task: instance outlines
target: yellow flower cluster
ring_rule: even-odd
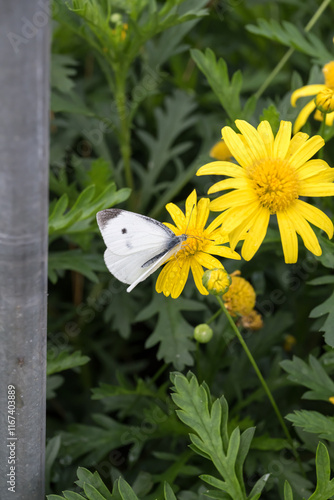
[[[242,120],[235,120],[240,133],[227,126],[222,129],[223,141],[211,152],[211,156],[233,158],[235,162],[224,160],[208,163],[198,170],[197,175],[218,175],[224,177],[208,189],[208,194],[228,191],[212,201],[205,197],[197,202],[197,194],[194,190],[186,201],[186,211],[185,215],[176,205],[169,203],[166,207],[176,225],[165,223],[176,235],[186,234],[187,238],[178,252],[170,258],[158,277],[156,290],[174,298],[178,297],[182,291],[191,269],[197,289],[203,294],[208,294],[208,290],[202,285],[203,268],[224,270],[223,265],[215,256],[233,259],[240,259],[239,255],[234,251],[239,241],[243,241],[241,252],[243,258],[248,261],[256,254],[266,235],[270,219],[275,216],[279,228],[284,256],[286,263],[296,263],[298,256],[298,234],[302,238],[305,247],[318,257],[322,252],[318,239],[310,223],[326,232],[330,239],[333,235],[333,223],[326,214],[302,198],[320,196],[334,196],[334,170],[322,159],[310,159],[325,144],[321,136],[310,137],[306,134],[299,132],[291,139],[292,123],[287,121],[281,121],[279,129],[275,137],[268,121],[262,121],[257,128]],[[205,228],[210,212],[219,212],[217,217]]]

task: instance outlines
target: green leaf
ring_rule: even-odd
[[[50,73],[51,87],[63,93],[68,94],[73,88],[75,84],[72,78],[75,76],[77,71],[75,67],[78,66],[78,62],[75,59],[68,55],[62,54],[52,54],[51,63],[51,69]]]
[[[128,483],[121,477],[120,476],[118,484],[119,492],[122,498],[122,500],[139,500],[135,493]]]
[[[169,162],[175,162],[179,156],[190,149],[194,144],[188,140],[181,143],[179,139],[185,131],[198,122],[198,115],[194,114],[196,108],[196,104],[194,98],[177,89],[172,96],[166,97],[163,107],[154,109],[157,132],[157,136],[155,137],[145,130],[137,130],[137,134],[148,150],[150,159],[148,169],[141,171],[142,185],[140,210],[144,212],[148,205],[151,197],[157,190],[159,176],[163,173]],[[178,181],[173,177],[173,183]]]
[[[134,429],[126,425],[120,423],[108,417],[104,417],[103,427],[95,425],[73,424],[67,432],[62,432],[62,449],[74,460],[80,457],[84,457],[85,462],[88,466],[95,464],[113,450],[120,447],[136,442],[136,438]],[[106,429],[106,422],[108,422],[109,427]],[[94,484],[95,488],[98,485]],[[82,477],[78,475],[79,479]]]
[[[277,132],[279,128],[280,122],[280,114],[275,105],[273,103],[263,110],[261,117],[260,115],[260,121],[266,120],[270,123],[274,136]]]
[[[331,498],[334,493],[334,479],[330,480],[330,471],[331,471],[329,455],[326,447],[323,443],[319,442],[317,449],[316,458],[316,463],[317,485],[315,492],[309,497],[309,500],[327,500]]]
[[[92,110],[92,109],[87,107],[85,103],[82,101],[77,93],[73,91],[66,93],[55,91],[54,90],[51,94],[50,106],[52,111],[56,113],[61,112],[72,113],[91,117],[95,117],[96,115]]]
[[[291,487],[288,481],[285,481],[284,484],[284,500],[293,500],[293,492]]]
[[[251,447],[252,449],[263,450],[279,451],[288,447],[288,443],[287,443],[286,439],[280,438],[271,438],[267,433],[263,435],[256,437],[252,440]]]
[[[94,271],[105,271],[106,268],[104,263],[102,257],[95,254],[86,254],[80,249],[56,252],[49,252],[48,271],[48,275],[51,282],[56,283],[59,275],[59,271],[64,270],[69,270],[79,272],[88,279],[95,283],[99,283],[99,279]]]
[[[166,482],[164,484],[164,496],[165,500],[177,500],[177,499],[170,485]]]
[[[46,446],[45,455],[45,476],[46,490],[50,489],[51,475],[51,470],[59,451],[61,442],[61,437],[59,436],[55,436],[49,440]]]
[[[80,194],[71,209],[67,211],[68,201],[68,197],[65,193],[56,203],[49,217],[49,235],[71,233],[85,232],[93,219],[95,225],[95,215],[97,211],[114,205],[120,203],[128,198],[130,194],[130,190],[126,188],[116,191],[116,187],[114,182],[110,182],[105,188],[102,193],[92,184],[86,187]]]
[[[193,444],[192,449],[201,455],[211,460],[216,468],[223,478],[223,481],[212,476],[203,475],[203,479],[228,494],[233,498],[245,499],[244,487],[240,484],[235,471],[236,462],[239,451],[240,439],[240,435],[239,428],[235,428],[230,436],[226,454],[224,453],[221,432],[222,406],[218,399],[211,404],[211,396],[206,386],[198,384],[196,377],[190,373],[188,378],[179,373],[175,373],[172,378],[174,384],[172,398],[174,402],[179,408],[176,412],[180,420],[191,428],[196,434],[191,433],[190,438]],[[244,449],[239,457],[243,460]]]
[[[294,426],[303,428],[307,432],[318,434],[320,438],[326,439],[330,441],[334,441],[334,417],[326,416],[320,413],[315,411],[304,410],[300,410],[290,414],[286,415],[286,419],[292,422]]]
[[[81,366],[89,362],[90,358],[87,356],[82,356],[80,351],[76,351],[71,354],[65,351],[60,352],[58,355],[52,351],[48,353],[47,368],[47,375],[49,375],[79,366]]]
[[[238,447],[238,451],[236,459],[236,464],[235,466],[236,474],[241,485],[243,484],[243,469],[244,463],[249,451],[250,447],[255,431],[255,427],[250,427],[243,432],[240,437],[240,442]]]
[[[316,256],[316,260],[318,260],[325,267],[330,269],[334,269],[334,244],[332,241],[328,240],[328,238],[319,233],[318,232],[317,237],[321,246],[322,252],[321,256]]]
[[[311,33],[301,32],[295,24],[285,21],[281,24],[274,19],[269,20],[261,19],[257,19],[258,25],[247,25],[246,27],[251,33],[263,36],[284,45],[295,49],[312,57],[314,61],[322,65],[334,58],[317,36]]]
[[[115,385],[101,383],[99,387],[92,389],[93,394],[92,399],[102,399],[107,397],[120,396],[118,395],[133,396],[133,395],[140,396],[144,396],[154,398],[156,398],[157,394],[156,392],[149,388],[148,384],[142,379],[137,379],[137,387],[131,387],[113,386]]]
[[[216,60],[215,54],[211,49],[207,48],[204,53],[197,49],[191,49],[191,55],[193,59],[206,78],[213,91],[231,120],[234,121],[234,120],[248,117],[248,113],[253,111],[253,104],[252,106],[248,103],[247,115],[245,107],[242,111],[240,100],[240,95],[242,87],[242,75],[240,71],[235,72],[231,79],[229,78],[227,65],[223,58]]]
[[[328,315],[322,326],[320,327],[320,331],[325,331],[324,337],[325,341],[330,347],[334,347],[334,291],[330,297],[321,304],[316,307],[311,311],[309,316],[312,318],[317,318],[322,316],[328,313]]]
[[[99,492],[95,487],[90,484],[84,483],[83,488],[88,500],[105,500],[105,497],[99,493]]]
[[[154,294],[152,301],[146,308],[140,312],[135,321],[145,321],[158,313],[158,319],[153,332],[146,342],[145,347],[149,348],[159,343],[157,358],[162,359],[167,363],[171,363],[179,370],[183,370],[185,366],[189,366],[193,364],[193,360],[191,353],[195,348],[194,342],[191,340],[193,336],[193,328],[181,315],[180,311],[192,311],[204,309],[204,306],[194,301],[184,299],[180,297],[176,300],[164,297],[162,294]]]
[[[251,491],[248,497],[249,500],[258,500],[261,496],[261,494],[270,476],[270,474],[265,474],[259,479],[257,481]]]
[[[63,377],[58,375],[53,375],[55,376],[48,376],[47,378],[46,391],[46,399],[50,399],[55,398],[56,394],[55,390],[60,387],[63,383],[64,382],[64,378]]]
[[[304,393],[303,398],[307,399],[328,401],[330,397],[334,396],[334,383],[328,375],[318,360],[310,354],[309,359],[309,364],[294,355],[292,360],[285,360],[280,363],[281,367],[289,374],[288,379],[296,383],[307,387],[311,390]]]
[[[106,486],[103,482],[100,476],[96,470],[93,474],[89,470],[82,467],[79,467],[77,471],[78,481],[75,483],[83,489],[90,500],[112,500],[112,495]],[[92,496],[90,498],[88,494]]]
[[[82,496],[77,493],[70,491],[64,491],[63,494],[65,499],[68,500],[82,500],[82,499],[86,500],[85,497]]]

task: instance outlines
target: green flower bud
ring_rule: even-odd
[[[206,324],[200,324],[195,327],[194,332],[194,339],[200,343],[208,343],[211,339],[213,335],[213,330]]]

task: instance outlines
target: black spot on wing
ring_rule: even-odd
[[[122,234],[126,234],[127,233],[127,229],[125,228],[124,228],[121,230]]]
[[[122,210],[120,209],[106,209],[101,211],[96,214],[97,221],[100,227],[103,228],[105,227],[109,220],[115,218],[121,214]]]

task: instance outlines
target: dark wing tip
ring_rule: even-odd
[[[122,211],[121,209],[104,209],[106,210],[99,211],[96,215],[97,221],[100,228],[102,229],[105,227],[109,220],[114,218],[118,216]]]

